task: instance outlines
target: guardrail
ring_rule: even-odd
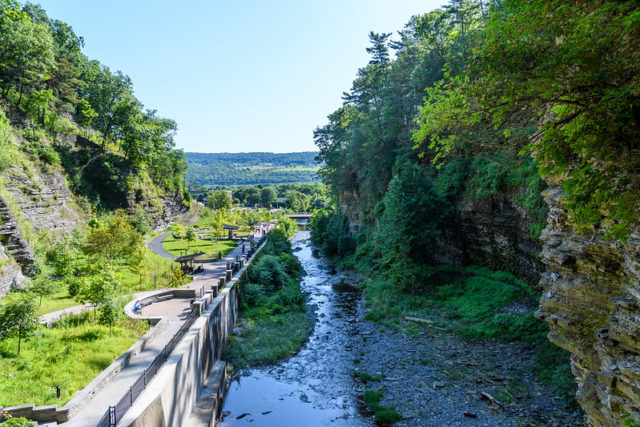
[[[115,406],[111,406],[100,419],[95,427],[115,427],[118,421],[133,404],[133,403],[151,381],[176,346],[200,315],[200,311],[197,307],[189,316],[184,323],[161,352],[156,357],[152,363],[143,373],[138,380],[134,383],[123,397]]]
[[[116,427],[117,423],[142,393],[155,376],[163,364],[167,359],[177,344],[189,330],[195,321],[199,318],[202,311],[212,302],[207,298],[202,307],[196,307],[162,351],[158,354],[152,363],[129,389],[128,391],[115,406],[110,406],[95,426],[98,427]],[[266,240],[266,236],[262,236],[258,241],[256,247],[248,250],[247,256],[248,260]],[[240,270],[240,264],[234,261],[232,269],[232,276]],[[202,297],[205,295],[204,287],[195,292]],[[212,301],[217,295],[211,295]]]

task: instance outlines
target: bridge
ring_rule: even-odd
[[[311,213],[294,213],[285,215],[292,219],[300,226],[306,226],[310,224],[310,220],[312,215]]]

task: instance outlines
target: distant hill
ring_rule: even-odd
[[[206,153],[184,152],[188,165],[187,174],[187,180],[201,185],[216,186],[225,186],[306,182],[318,181],[318,165],[315,161],[316,152],[274,153],[263,152],[241,153]]]

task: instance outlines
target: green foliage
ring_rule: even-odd
[[[17,355],[20,355],[22,340],[25,340],[32,336],[37,326],[37,308],[35,302],[31,296],[27,294],[25,295],[18,295],[4,300],[0,306],[0,340],[4,340],[11,337],[17,337]]]
[[[317,180],[317,172],[318,166],[314,159],[316,152],[285,153],[196,153],[185,153],[188,164],[187,178],[189,182],[195,182],[200,185],[221,186],[292,183],[305,182],[311,182]],[[262,194],[257,195],[261,202]],[[262,205],[268,206],[269,202]],[[239,199],[242,203],[244,198]]]
[[[347,216],[338,211],[319,211],[313,214],[311,222],[311,235],[315,244],[322,248],[323,252],[330,257],[343,257],[350,254],[354,251],[356,244],[355,238],[351,233],[349,227],[349,221]]]
[[[396,412],[394,407],[390,407],[384,406],[379,403],[383,396],[382,392],[374,390],[366,390],[364,393],[363,398],[369,410],[374,413],[374,416],[377,422],[382,425],[386,425],[391,424],[401,419],[401,416]]]
[[[636,111],[639,105],[637,80],[632,78],[639,61],[638,51],[640,20],[637,3],[633,1],[568,4],[559,0],[542,3],[511,0],[492,5],[486,25],[477,32],[477,43],[464,74],[452,67],[446,79],[429,91],[420,115],[420,128],[414,134],[414,141],[422,147],[423,154],[438,161],[452,151],[456,152],[508,143],[517,150],[525,146],[535,156],[541,174],[562,184],[566,193],[570,216],[580,231],[603,229],[612,237],[624,240],[638,219],[637,207],[640,200],[638,188],[636,145],[640,132]],[[489,143],[478,134],[491,134],[490,125],[504,136]],[[576,69],[567,74],[568,65]]]
[[[116,322],[124,313],[121,308],[117,303],[115,299],[110,298],[105,301],[102,304],[99,311],[98,323],[105,326],[109,326],[109,333],[111,337],[113,326]]]
[[[380,218],[379,230],[375,238],[382,256],[382,264],[388,279],[403,289],[413,292],[422,287],[431,275],[432,269],[422,264],[430,259],[430,254],[438,236],[438,227],[446,217],[450,207],[448,202],[438,195],[431,180],[425,172],[416,165],[408,163],[400,166],[390,183],[389,188],[383,199],[384,211]]]
[[[36,332],[38,338],[24,343],[20,357],[14,357],[17,338],[11,338],[0,342],[0,370],[4,375],[0,376],[0,406],[6,407],[25,402],[33,403],[37,405],[64,404],[89,383],[148,330],[148,323],[121,318],[114,327],[111,336],[107,327],[96,324],[89,312],[82,315],[70,316],[49,328],[39,327]],[[61,385],[61,399],[56,398],[56,385]]]
[[[227,209],[231,208],[232,202],[231,196],[229,195],[227,191],[219,190],[209,195],[208,198],[209,205],[214,209]]]
[[[358,371],[354,371],[353,374],[354,377],[360,380],[363,384],[367,384],[369,382],[378,382],[382,380],[382,376],[373,376],[365,372]]]
[[[292,254],[291,246],[285,233],[276,229],[269,233],[265,245],[240,279],[239,293],[242,312],[241,318],[243,331],[238,337],[232,336],[223,350],[223,358],[236,367],[254,366],[272,363],[289,355],[303,344],[307,337],[310,324],[306,314],[305,297],[300,288],[298,281],[303,268]]]
[[[90,229],[85,241],[84,250],[87,254],[95,256],[108,262],[112,262],[118,259],[131,256],[139,246],[144,245],[142,237],[130,224],[125,217],[118,215],[113,215],[107,218],[105,224]]]
[[[39,277],[32,282],[29,286],[28,291],[39,298],[38,306],[42,305],[42,298],[49,295],[53,294],[56,290],[56,286],[52,281],[47,278]]]
[[[20,417],[18,418],[11,418],[1,424],[0,425],[4,426],[5,427],[34,427],[36,424],[33,422],[27,419],[27,418]]]

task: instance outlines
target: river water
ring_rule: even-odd
[[[302,264],[306,273],[301,284],[302,290],[308,294],[308,304],[315,320],[313,331],[301,351],[291,358],[277,365],[249,370],[232,382],[223,407],[224,420],[217,425],[224,426],[250,425],[257,426],[372,426],[372,422],[359,413],[359,400],[354,389],[353,369],[355,356],[352,350],[361,339],[359,326],[364,310],[362,295],[349,286],[340,286],[341,281],[353,282],[354,278],[347,273],[338,273],[322,258],[314,257],[308,231],[298,231],[292,241],[294,252]]]

